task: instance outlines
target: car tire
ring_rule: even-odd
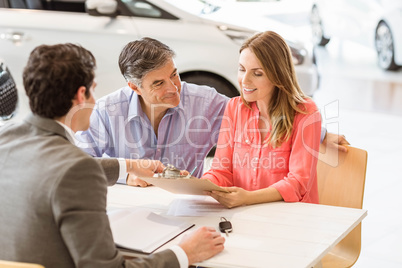
[[[238,91],[234,86],[224,79],[214,75],[200,72],[196,72],[194,73],[181,75],[181,80],[185,81],[189,83],[192,83],[200,85],[206,85],[215,88],[218,92],[227,96],[231,98],[236,96],[240,96]]]
[[[378,25],[376,29],[375,36],[375,45],[377,53],[378,66],[384,70],[396,70],[400,67],[395,64],[394,57],[395,56],[394,51],[394,41],[392,33],[389,27],[386,23],[382,21]]]
[[[330,40],[330,39],[325,36],[324,30],[322,25],[322,21],[317,7],[313,5],[312,10],[310,16],[310,23],[312,32],[312,36],[313,44],[317,46],[324,46],[328,44]]]
[[[18,99],[18,91],[14,80],[9,70],[5,64],[0,58],[0,117],[0,121],[5,121],[11,119],[15,114],[17,109]]]

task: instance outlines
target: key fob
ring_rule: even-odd
[[[230,221],[223,221],[219,223],[219,228],[222,233],[225,233],[227,230],[227,232],[231,232],[232,230],[232,225]]]

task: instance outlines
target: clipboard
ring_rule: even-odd
[[[187,178],[185,177],[139,177],[148,183],[161,188],[175,194],[203,195],[205,195],[204,191],[216,191],[229,192],[206,179],[201,179],[194,177]]]
[[[141,255],[151,254],[159,248],[181,234],[196,225],[180,219],[170,218],[156,214],[149,210],[134,208],[129,209],[123,208],[107,212],[114,241],[119,250],[129,251]]]

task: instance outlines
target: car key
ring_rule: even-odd
[[[229,235],[228,233],[233,231],[231,230],[233,230],[231,222],[226,219],[225,217],[221,217],[221,222],[219,224],[219,228],[222,233],[226,233],[227,238]]]

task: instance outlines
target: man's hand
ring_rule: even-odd
[[[127,178],[126,184],[131,186],[135,186],[144,187],[150,186],[153,184],[148,184],[147,182],[140,179],[136,176],[131,174],[129,174]]]
[[[127,184],[131,186],[138,186],[145,187],[151,185],[137,177],[152,177],[156,173],[161,173],[165,167],[161,162],[157,160],[135,159],[126,159],[127,172],[129,173],[127,180]]]
[[[221,234],[211,227],[202,227],[192,233],[185,236],[179,245],[185,252],[188,258],[189,264],[203,261],[212,257],[223,250],[224,246],[225,238],[221,236]]]
[[[180,175],[182,176],[186,176],[190,175],[190,172],[186,170],[180,170]]]
[[[347,152],[347,148],[346,145],[350,145],[348,141],[346,139],[344,135],[339,135],[332,133],[327,132],[323,142],[323,145],[327,146],[327,148],[337,149],[338,150],[343,152]]]

